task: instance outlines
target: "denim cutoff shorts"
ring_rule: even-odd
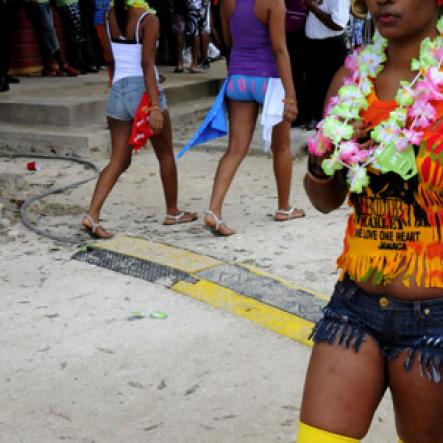
[[[142,97],[146,90],[144,78],[142,77],[127,77],[119,80],[114,84],[113,84],[109,95],[107,109],[107,116],[118,120],[127,121],[133,120]],[[161,112],[168,108],[165,94],[162,88],[160,91],[160,106]]]
[[[420,301],[405,301],[390,297],[371,294],[361,289],[351,279],[347,278],[337,283],[331,299],[325,308],[323,318],[315,325],[311,338],[317,343],[337,344],[354,349],[357,353],[368,335],[375,339],[384,358],[393,359],[403,352],[408,352],[404,367],[406,371],[410,371],[416,359],[420,362],[421,375],[436,383],[440,383],[443,364],[443,298]]]

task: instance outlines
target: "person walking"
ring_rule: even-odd
[[[268,86],[272,80],[281,80],[280,84],[284,105],[283,120],[273,128],[271,148],[273,155],[274,171],[277,185],[278,209],[275,214],[275,220],[284,221],[304,216],[304,211],[290,206],[289,202],[292,174],[292,158],[290,148],[290,127],[298,112],[295,92],[291,72],[291,67],[285,39],[285,5],[283,0],[224,0],[221,7],[221,17],[225,42],[231,49],[226,97],[228,101],[229,117],[229,142],[227,151],[220,160],[215,177],[209,209],[204,218],[204,223],[216,235],[231,235],[236,232],[224,222],[222,216],[222,208],[225,197],[237,170],[249,150],[260,106],[264,104]]]
[[[326,213],[339,208],[347,196],[352,211],[346,229],[343,251],[337,262],[342,272],[331,299],[312,334],[314,345],[305,382],[297,443],[358,443],[366,434],[379,404],[388,388],[391,394],[400,441],[406,443],[443,443],[443,148],[443,57],[441,0],[365,0],[378,31],[373,44],[349,57],[331,83],[326,114],[316,137],[309,142],[310,157],[304,185],[310,200],[319,211]]]
[[[306,39],[306,59],[307,97],[306,102],[308,106],[307,111],[307,120],[306,129],[310,130],[315,129],[316,125],[322,118],[323,106],[329,85],[334,75],[343,64],[347,51],[344,35],[346,27],[350,17],[350,0],[324,0],[320,1],[312,0],[302,0],[302,4],[309,10],[305,28]]]
[[[100,212],[105,201],[121,174],[130,166],[132,148],[129,144],[133,121],[143,95],[147,91],[150,102],[150,126],[154,133],[151,141],[160,166],[160,173],[166,201],[166,213],[164,224],[170,225],[195,221],[197,214],[183,211],[177,207],[177,173],[172,144],[172,129],[164,91],[160,88],[156,66],[156,46],[159,34],[159,20],[147,3],[141,0],[115,0],[106,18],[107,35],[106,52],[112,68],[112,86],[108,102],[107,117],[111,135],[112,151],[110,160],[99,176],[88,211],[82,219],[83,227],[96,237],[109,238],[113,235],[100,225]]]

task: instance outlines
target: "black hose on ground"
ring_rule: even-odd
[[[22,224],[31,231],[39,235],[52,240],[65,243],[77,244],[81,243],[81,240],[77,238],[60,236],[43,229],[41,229],[34,225],[29,219],[27,213],[28,208],[34,203],[45,198],[50,195],[63,193],[66,190],[75,188],[95,179],[96,179],[100,171],[98,167],[91,161],[76,157],[51,155],[29,153],[21,154],[0,153],[0,158],[7,158],[11,159],[18,158],[31,158],[69,161],[81,164],[89,167],[95,171],[94,175],[86,179],[63,186],[26,199],[20,209],[20,216]]]

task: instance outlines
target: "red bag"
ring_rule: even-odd
[[[129,145],[132,145],[133,150],[137,151],[143,147],[144,147],[148,139],[154,135],[154,132],[149,125],[150,116],[151,108],[151,102],[149,96],[146,91],[142,97],[142,98],[135,114],[133,122],[131,135],[129,141]]]
[[[306,7],[302,6],[300,0],[285,0],[287,12],[286,13],[286,32],[293,32],[297,31],[305,25],[306,19],[308,11]]]

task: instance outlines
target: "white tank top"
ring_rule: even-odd
[[[114,42],[111,36],[109,24],[109,17],[107,17],[106,24],[107,31],[114,59],[114,74],[112,84],[114,84],[122,78],[133,77],[142,77],[144,76],[142,64],[142,43],[140,43],[139,30],[141,22],[145,16],[150,12],[146,12],[138,19],[135,31],[135,43],[125,43],[126,38],[121,35],[120,38],[123,42]],[[159,75],[155,66],[155,74],[157,81],[157,86],[159,83]]]

